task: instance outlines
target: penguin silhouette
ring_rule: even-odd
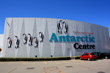
[[[34,38],[34,47],[37,48],[38,46],[38,40],[35,36]]]
[[[23,35],[23,40],[24,44],[27,44],[27,37],[25,33]]]
[[[40,42],[43,42],[44,36],[42,32],[39,32],[39,38]]]
[[[30,47],[32,44],[33,39],[30,33],[28,35],[28,43]]]
[[[7,40],[8,44],[8,48],[11,48],[12,44],[12,41],[10,37],[8,37]]]
[[[66,21],[60,20],[58,24],[57,23],[58,33],[62,34],[63,33],[67,33],[68,31],[68,25],[64,22]]]
[[[19,44],[20,42],[17,36],[15,36],[15,47],[16,49],[19,48]]]

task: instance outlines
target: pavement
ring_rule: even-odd
[[[18,61],[14,62],[16,61],[11,62],[13,61],[9,62],[0,62],[0,73],[110,73],[110,59],[97,60],[93,61],[81,60],[76,60],[72,59],[74,60],[69,60],[53,61]]]

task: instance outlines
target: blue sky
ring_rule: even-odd
[[[0,34],[3,34],[4,32],[4,26],[5,18],[8,17],[34,17],[49,18],[53,18],[66,19],[80,21],[92,23],[104,26],[109,28],[109,36],[110,34],[110,0],[0,0]]]

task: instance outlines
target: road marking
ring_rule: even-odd
[[[47,64],[45,61],[43,62],[46,64]]]
[[[21,64],[23,65],[27,63],[28,62],[24,62],[24,63]]]
[[[7,73],[10,73],[18,68],[15,68],[10,71]]]
[[[57,67],[60,72],[63,73],[58,67]]]
[[[52,72],[56,73],[64,73],[56,66],[52,66],[54,67],[44,67],[44,73],[54,73]],[[56,72],[56,71],[57,71],[58,72]]]

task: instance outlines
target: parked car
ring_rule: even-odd
[[[105,58],[106,59],[110,58],[110,53],[101,53],[100,57],[101,55],[101,58]]]
[[[90,52],[97,56],[97,59],[101,59],[101,53],[99,52]]]
[[[97,57],[94,53],[84,53],[84,54],[80,56],[80,60],[85,59],[83,60],[88,60],[89,61],[95,59],[96,61]]]

